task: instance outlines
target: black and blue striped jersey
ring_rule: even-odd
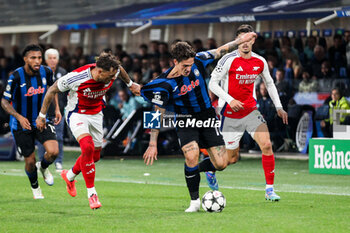
[[[205,68],[207,65],[214,61],[214,55],[207,51],[205,52],[201,52],[196,54],[191,70],[191,73],[187,76],[181,76],[173,78],[167,78],[173,67],[164,72],[157,78],[149,82],[149,83],[142,87],[141,94],[145,100],[160,107],[177,114],[196,114],[212,107],[208,92],[207,86],[205,80],[207,75]]]
[[[12,103],[13,108],[20,114],[28,119],[32,126],[36,126],[35,121],[38,115],[41,108],[44,97],[47,91],[47,88],[53,84],[53,72],[49,67],[45,66],[41,66],[38,74],[31,76],[26,73],[24,67],[21,67],[15,70],[11,76],[9,77],[3,97],[5,99]],[[15,117],[11,116],[10,119],[10,123],[11,131],[16,130],[23,130],[20,124]]]

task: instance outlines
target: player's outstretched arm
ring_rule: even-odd
[[[151,129],[151,132],[149,145],[146,151],[143,156],[144,162],[147,165],[152,165],[154,160],[157,160],[157,141],[160,129]],[[155,110],[160,112],[161,114],[161,121],[162,123],[163,115],[165,113],[165,109],[157,106],[155,106]]]
[[[59,88],[58,90],[57,80],[48,90],[44,98],[42,106],[38,116],[36,120],[37,127],[41,132],[45,127],[46,129],[46,115],[49,107],[56,94],[60,92]]]
[[[9,114],[16,118],[19,122],[23,129],[31,130],[31,126],[30,123],[27,118],[26,118],[17,112],[13,107],[9,101],[3,98],[2,97],[1,104],[2,108]]]
[[[256,33],[252,32],[248,32],[250,33],[246,33],[242,34],[235,39],[235,40],[228,43],[219,47],[219,48],[208,51],[213,54],[216,60],[220,58],[224,55],[228,53],[233,51],[239,44],[250,41],[251,40],[256,37],[257,37]]]
[[[141,96],[140,95],[141,86],[139,84],[135,83],[131,80],[129,76],[125,70],[121,65],[120,68],[120,73],[118,77],[127,85],[132,93],[137,96]]]
[[[288,124],[288,115],[283,109],[279,96],[277,89],[270,74],[267,63],[265,59],[263,59],[264,64],[264,68],[262,74],[261,72],[261,76],[265,84],[270,97],[272,100],[276,108],[277,113],[280,118],[282,118],[284,124]]]

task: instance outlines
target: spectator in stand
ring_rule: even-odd
[[[71,71],[70,68],[71,57],[66,46],[62,46],[60,49],[59,55],[60,57],[60,61],[59,65],[63,68],[68,71]]]
[[[164,57],[169,58],[171,57],[168,46],[169,45],[165,42],[160,42],[159,44],[159,48],[160,58]]]
[[[319,45],[316,45],[314,49],[314,55],[310,62],[308,66],[312,71],[314,76],[318,77],[321,76],[321,67],[322,63],[326,60],[326,55],[325,51],[323,47]]]
[[[11,68],[9,63],[9,59],[6,57],[0,57],[0,83],[1,81],[4,85],[7,82]]]
[[[307,62],[307,57],[305,53],[304,52],[303,42],[301,38],[296,38],[294,43],[294,47],[297,51],[298,53],[298,57],[300,62],[302,66],[306,66]]]
[[[311,60],[313,57],[314,53],[314,49],[316,45],[317,40],[316,37],[312,36],[311,36],[309,37],[308,37],[306,45],[304,49],[304,53],[305,53],[308,60]]]
[[[122,120],[124,120],[130,115],[133,110],[135,110],[141,106],[135,99],[135,97],[129,95],[125,89],[123,89],[118,92],[119,98],[121,102],[119,103],[118,107],[120,110]]]
[[[150,54],[148,52],[148,46],[145,44],[141,44],[139,47],[139,56],[141,60],[144,59],[148,59],[150,58]]]
[[[330,62],[326,60],[326,61],[323,62],[321,66],[321,71],[320,76],[317,77],[317,79],[335,79],[339,77],[337,75],[332,68]]]
[[[158,58],[160,57],[159,46],[159,41],[151,41],[150,48],[151,46],[151,51],[150,53],[151,57]]]
[[[122,65],[125,70],[129,75],[130,77],[130,74],[129,74],[132,70],[133,66],[133,62],[131,57],[129,55],[125,56],[122,60]]]
[[[208,38],[207,41],[207,46],[209,50],[216,49],[217,47],[217,43],[215,39],[213,38]]]
[[[332,100],[329,103],[329,118],[322,121],[321,122],[321,128],[323,133],[325,137],[332,137],[333,135],[333,110],[338,109],[350,109],[350,105],[346,98],[344,97],[340,88],[336,87],[332,89],[331,96]],[[347,114],[341,114],[340,117],[340,123],[344,123],[346,119]]]
[[[163,72],[170,68],[169,61],[169,57],[165,56],[161,56],[159,61],[159,65],[162,72]]]
[[[300,82],[298,91],[301,92],[317,92],[318,90],[318,83],[315,79],[311,79],[310,73],[308,71],[304,70],[302,74],[302,79],[304,79]]]
[[[259,97],[257,101],[257,105],[258,109],[266,121],[269,129],[271,130],[276,113],[276,111],[272,101],[268,94],[267,89],[264,82],[261,82],[259,86],[260,97]]]
[[[261,36],[258,36],[255,41],[255,42],[253,46],[253,51],[260,55],[264,57],[266,55],[265,44],[265,38]]]
[[[271,55],[268,55],[267,57],[267,61],[269,69],[269,71],[272,77],[275,79],[276,73],[277,69],[278,71],[277,64],[277,58]]]
[[[324,37],[320,37],[318,41],[318,45],[322,46],[325,50],[326,52],[327,50],[327,42],[325,38]]]
[[[288,104],[288,100],[290,99],[292,91],[291,88],[290,84],[285,80],[285,73],[283,69],[278,69],[276,72],[276,77],[275,75],[276,80],[275,85],[278,91],[283,107],[286,108]]]
[[[344,38],[346,47],[346,54],[347,64],[348,74],[350,74],[350,31],[346,31],[344,34]]]
[[[193,47],[196,53],[203,51],[205,51],[208,49],[204,48],[203,43],[201,39],[195,39],[194,41],[193,39],[192,45],[193,43]]]
[[[136,69],[134,70],[133,71],[133,81],[139,84],[143,84],[142,85],[146,83],[141,79],[143,78],[142,73],[140,69]]]
[[[127,53],[123,50],[123,46],[120,44],[116,44],[115,47],[115,55],[118,59],[119,60],[121,61],[126,55],[127,57]]]
[[[333,38],[333,46],[330,47],[328,51],[329,60],[331,64],[331,66],[335,68],[336,73],[339,74],[340,72],[340,68],[345,68],[346,66],[346,47],[342,40],[342,36],[338,34],[335,34]]]
[[[133,63],[132,68],[134,70],[141,70],[142,64],[141,65],[141,60],[138,56],[134,56],[132,60],[132,65]]]
[[[282,39],[282,47],[286,46],[290,48],[292,53],[295,55],[298,55],[298,51],[293,47],[292,48],[292,43],[290,37],[286,36],[283,36]]]
[[[14,70],[24,65],[24,62],[21,54],[17,45],[13,45],[15,46],[12,46],[12,50],[11,65],[11,70]]]
[[[294,79],[293,62],[292,58],[288,57],[290,58],[286,58],[285,66],[284,67],[285,75],[285,79],[291,86]]]

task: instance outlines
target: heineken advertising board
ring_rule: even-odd
[[[335,174],[350,175],[350,140],[338,139],[327,139],[324,138],[320,139],[311,139],[309,146],[309,173],[328,174]]]

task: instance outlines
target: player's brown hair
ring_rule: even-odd
[[[186,42],[178,42],[174,44],[173,44],[171,48],[171,56],[179,62],[192,58],[196,56],[196,53],[192,47]]]
[[[103,70],[110,71],[111,66],[114,69],[112,70],[116,70],[119,68],[120,64],[120,62],[113,54],[105,52],[102,52],[96,59],[96,66],[103,69]]]
[[[237,36],[242,33],[254,32],[254,28],[250,25],[246,24],[242,24],[244,25],[239,26],[237,30],[236,35]]]

